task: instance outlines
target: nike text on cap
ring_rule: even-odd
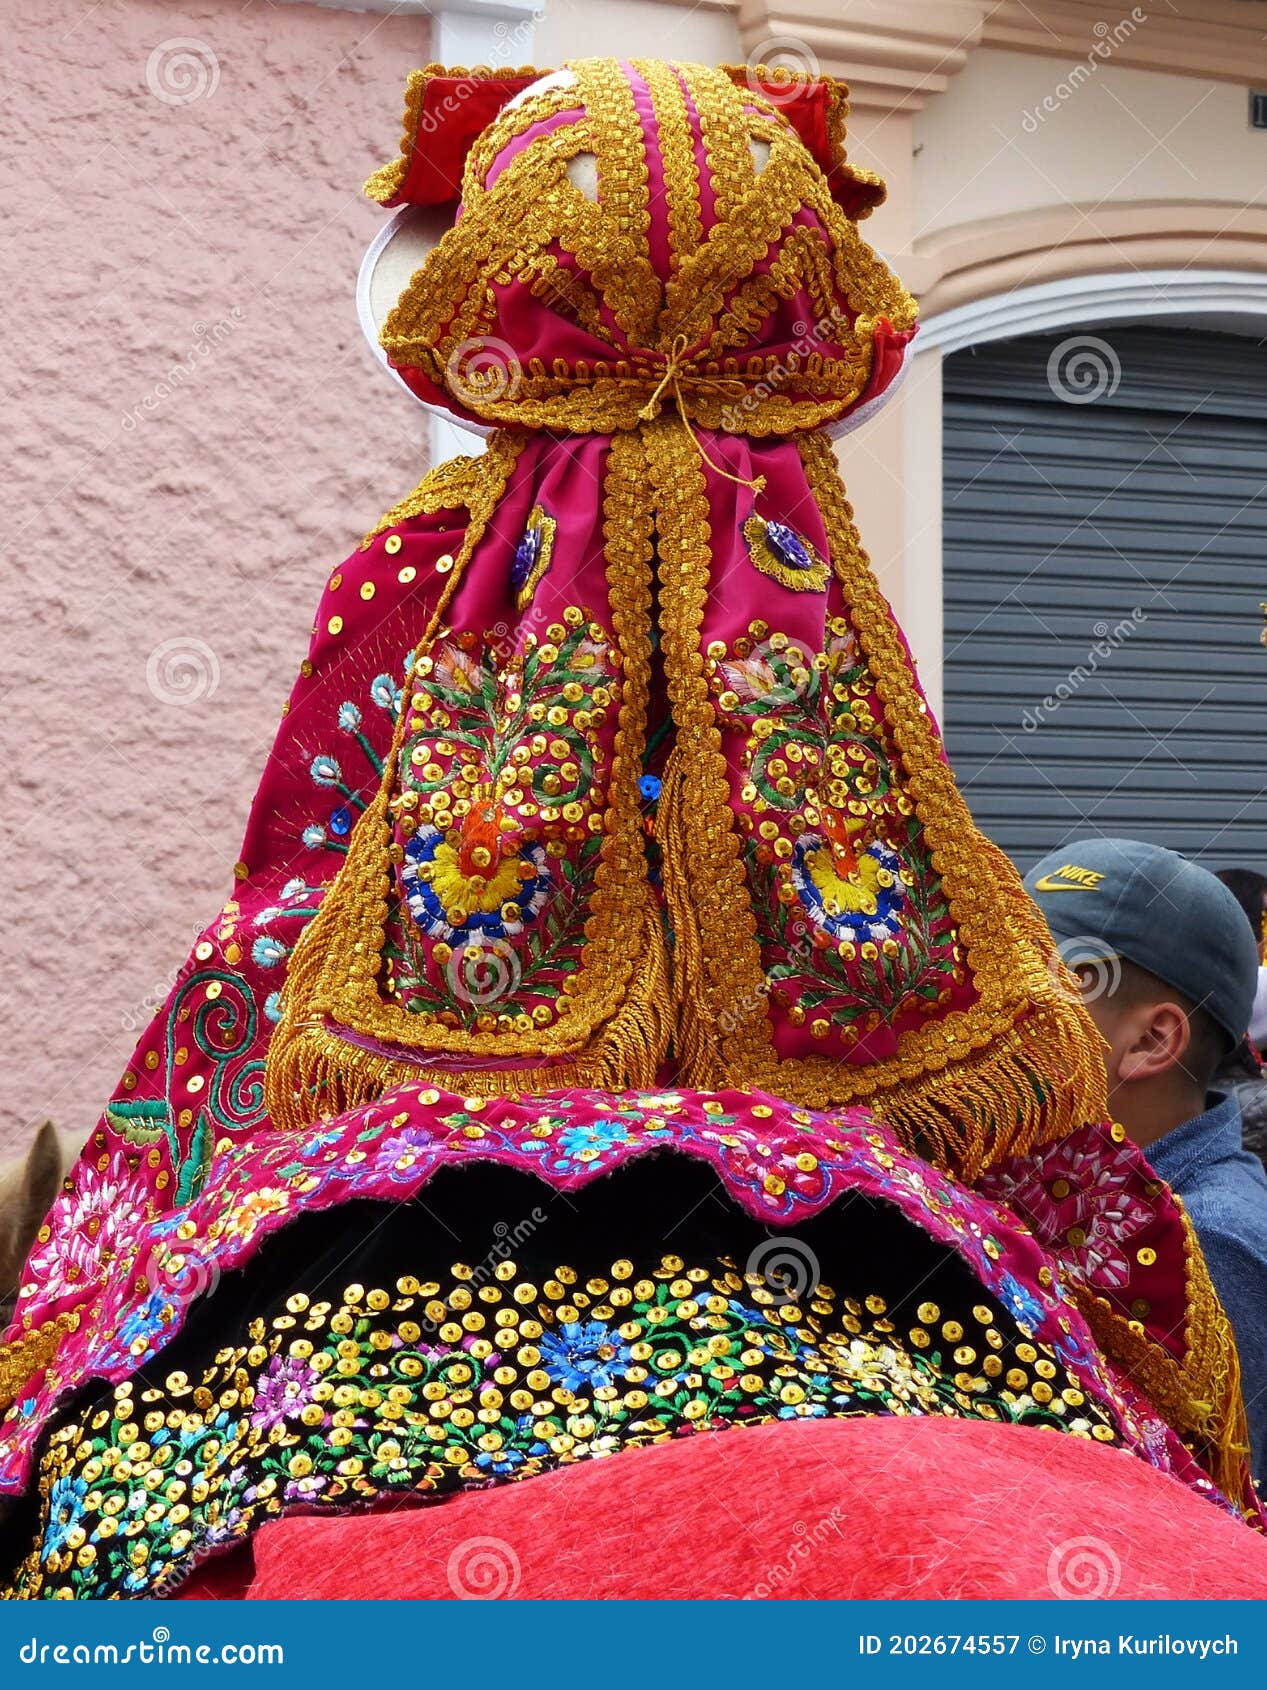
[[[1090,839],[1073,842],[1046,856],[1025,877],[1023,882],[1047,921],[1063,960],[1071,967],[1117,955],[1159,978],[1209,1014],[1235,1045],[1245,1036],[1258,978],[1257,938],[1233,894],[1213,874],[1162,847],[1126,839]]]

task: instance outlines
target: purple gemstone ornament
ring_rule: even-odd
[[[802,571],[814,569],[814,561],[802,540],[790,527],[778,522],[768,521],[765,528],[766,541],[779,560],[789,567]]]
[[[510,566],[509,577],[517,608],[524,611],[532,600],[539,584],[549,567],[557,522],[538,503],[529,514],[527,524],[517,544]]]
[[[540,552],[541,540],[541,529],[532,525],[525,530],[517,545],[511,567],[510,575],[511,585],[517,592],[525,586]]]
[[[742,526],[751,561],[758,571],[792,591],[825,591],[830,575],[828,567],[809,540],[784,523],[765,519],[753,513]]]

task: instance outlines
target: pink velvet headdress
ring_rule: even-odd
[[[1083,1012],[1047,970],[1045,937],[1010,865],[977,836],[948,771],[904,647],[868,570],[824,430],[844,426],[890,387],[915,327],[915,303],[860,237],[855,219],[883,190],[843,158],[844,98],[837,84],[647,61],[581,60],[540,78],[419,74],[410,82],[403,157],[370,180],[386,203],[438,199],[462,185],[456,220],[388,317],[381,338],[392,364],[418,395],[495,430],[489,457],[467,470],[473,519],[439,595],[378,792],[352,838],[349,859],[292,967],[268,1070],[270,1109],[296,1121],[356,1102],[420,1070],[480,1092],[653,1083],[670,1052],[685,1084],[759,1086],[816,1106],[867,1100],[912,1142],[967,1173],[1103,1112],[1102,1079]],[[654,822],[663,897],[647,871],[641,781],[663,781]],[[466,975],[502,982],[495,1000],[472,1003]]]

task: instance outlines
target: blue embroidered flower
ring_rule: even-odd
[[[165,1237],[174,1233],[184,1222],[188,1215],[188,1208],[182,1208],[167,1216],[150,1224],[149,1230],[153,1237]]]
[[[336,1142],[343,1136],[339,1129],[330,1129],[313,1133],[305,1142],[301,1149],[300,1154],[304,1156],[311,1156],[317,1154],[323,1149]]]
[[[141,1304],[129,1312],[118,1328],[114,1342],[114,1349],[120,1355],[130,1355],[135,1341],[144,1340],[148,1352],[154,1338],[169,1326],[174,1312],[169,1292],[161,1288],[155,1291]]]
[[[565,1322],[557,1332],[546,1332],[538,1341],[543,1366],[553,1379],[574,1393],[615,1384],[632,1358],[631,1348],[619,1342],[617,1335],[600,1321]]]
[[[314,781],[321,785],[332,786],[342,782],[342,772],[340,764],[334,759],[323,754],[314,758],[309,770]]]
[[[805,832],[796,843],[792,857],[792,882],[811,923],[837,942],[878,944],[901,933],[906,896],[900,877],[900,860],[889,844],[876,839],[856,855],[857,869],[843,871],[826,839],[818,833]]]
[[[505,1444],[497,1451],[480,1451],[474,1458],[476,1465],[486,1472],[499,1475],[512,1473],[531,1459],[539,1459],[549,1455],[549,1445],[539,1438],[531,1436],[534,1418],[530,1413],[518,1416],[512,1438],[516,1441]]]
[[[307,883],[302,877],[293,877],[286,882],[281,891],[281,896],[283,900],[291,899],[307,892]]]
[[[362,714],[358,706],[348,700],[340,704],[337,714],[337,719],[339,728],[349,733],[354,732],[360,727],[362,720]]]
[[[553,1165],[561,1169],[566,1168],[569,1161],[585,1164],[596,1160],[605,1152],[628,1142],[631,1136],[626,1124],[618,1120],[597,1119],[593,1121],[572,1126],[559,1135],[557,1146],[562,1153]]]
[[[1001,1279],[999,1290],[1000,1299],[1018,1321],[1032,1329],[1037,1329],[1044,1319],[1045,1311],[1043,1304],[1034,1294],[1021,1285],[1013,1276],[1005,1273]]]
[[[310,824],[304,828],[301,836],[303,844],[310,849],[317,849],[324,845],[327,837],[324,827],[318,824]]]
[[[275,1023],[280,1021],[282,1013],[280,992],[275,991],[267,996],[264,1005],[264,1011],[268,1019]]]
[[[48,1508],[48,1523],[42,1547],[42,1557],[46,1558],[62,1549],[83,1517],[88,1485],[84,1478],[64,1476],[55,1481],[50,1492]]]

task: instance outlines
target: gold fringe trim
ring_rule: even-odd
[[[1141,1321],[1127,1319],[1087,1286],[1067,1274],[1067,1287],[1102,1348],[1185,1442],[1227,1499],[1243,1512],[1252,1490],[1248,1462],[1251,1447],[1242,1390],[1240,1363],[1233,1331],[1216,1293],[1190,1220],[1177,1197],[1185,1231],[1187,1321],[1184,1358],[1178,1360],[1149,1337]]]
[[[0,1411],[7,1409],[16,1399],[21,1389],[34,1374],[47,1366],[56,1353],[64,1337],[78,1329],[81,1319],[81,1310],[74,1310],[56,1317],[8,1342],[0,1350]]]
[[[661,846],[663,883],[673,939],[672,998],[675,1021],[673,1044],[679,1078],[689,1075],[699,1090],[714,1090],[713,1078],[721,1072],[716,1046],[709,1035],[709,1024],[697,986],[703,975],[703,955],[700,925],[685,867],[689,853],[683,797],[684,760],[676,747],[666,762],[657,807],[657,832]]]
[[[663,926],[657,909],[649,902],[642,920],[642,962],[618,1012],[601,1031],[596,1046],[556,1062],[527,1067],[429,1068],[424,1059],[400,1060],[363,1049],[319,1022],[292,1027],[283,1047],[271,1047],[268,1068],[269,1110],[275,1126],[294,1131],[373,1101],[397,1086],[415,1082],[462,1094],[481,1097],[534,1096],[557,1089],[590,1088],[602,1090],[653,1089],[668,1048],[674,1015]]]

